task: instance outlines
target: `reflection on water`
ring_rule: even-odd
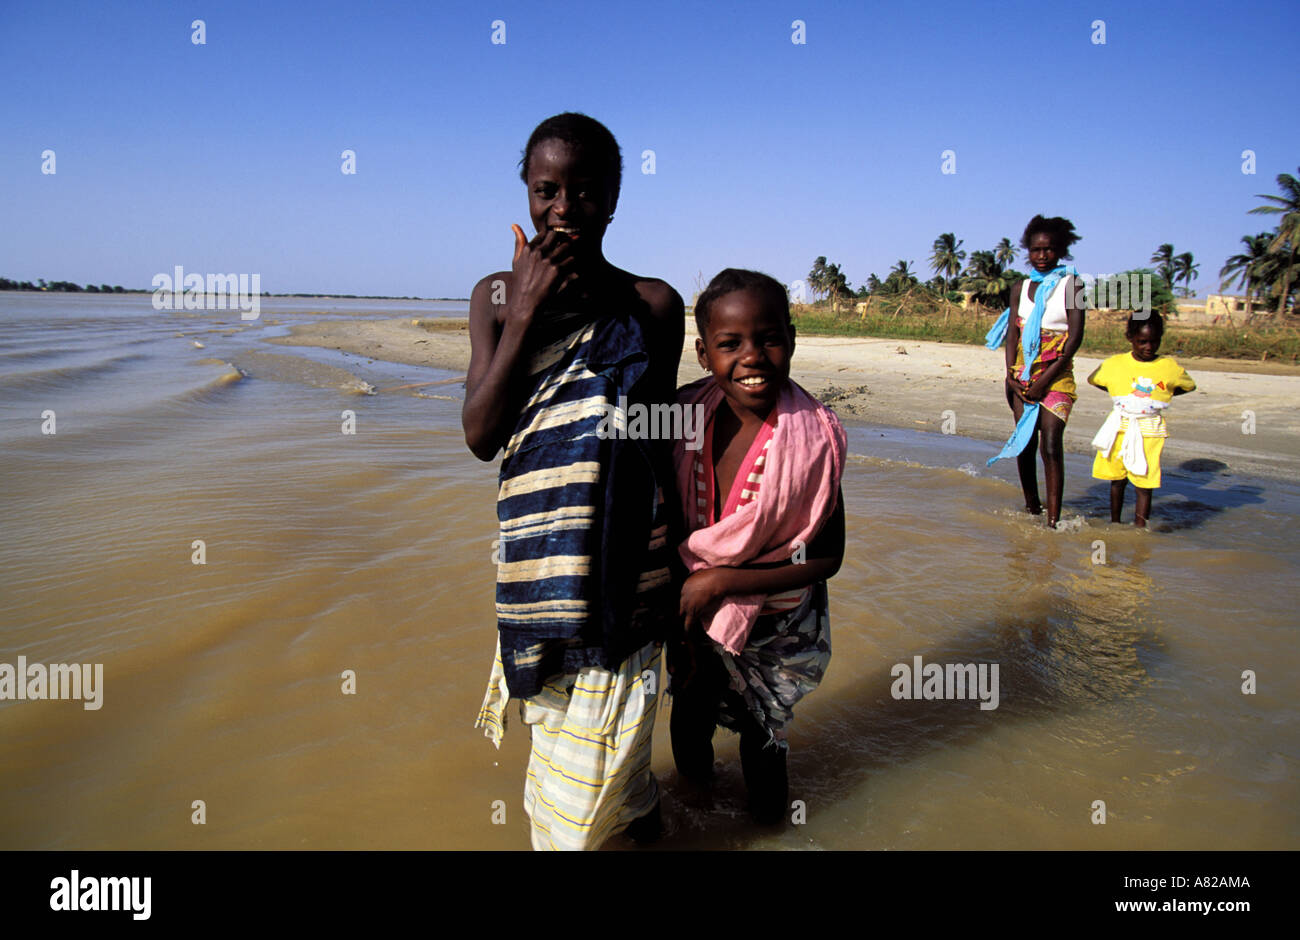
[[[258,348],[261,325],[63,302],[34,314],[0,299],[0,429],[5,528],[0,544],[0,662],[103,662],[104,706],[95,712],[68,701],[0,701],[0,847],[24,848],[527,848],[521,796],[528,741],[517,721],[498,752],[472,729],[493,647],[494,465],[479,464],[462,445],[455,375],[319,351]],[[1108,524],[1104,492],[1081,461],[1067,465],[1066,530],[1051,533],[1022,512],[1011,476],[981,471],[983,444],[890,430],[854,431],[845,488],[851,548],[830,590],[834,654],[826,682],[797,708],[790,763],[793,798],[805,802],[806,824],[761,832],[747,821],[734,738],[719,733],[720,783],[711,808],[678,798],[662,714],[654,766],[668,783],[664,848],[1087,848],[1296,847],[1295,601],[1297,496],[1292,485],[1225,477],[1212,465],[1170,468],[1151,532]],[[894,700],[890,668],[919,656],[926,662],[999,664],[999,707],[982,711],[974,700]],[[1240,693],[1245,669],[1259,673],[1259,695]],[[506,801],[508,825],[491,825],[491,803]],[[1107,825],[1089,823],[1095,800],[1107,804]],[[192,801],[202,799],[208,823],[191,824]],[[57,434],[40,434],[44,411],[56,413]],[[307,317],[265,302],[262,316]],[[344,670],[356,675],[356,695],[342,694]]]

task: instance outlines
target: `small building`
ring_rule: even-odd
[[[1179,324],[1190,326],[1241,325],[1247,323],[1246,300],[1244,296],[1221,294],[1209,294],[1204,298],[1183,298],[1176,300],[1176,314],[1172,319]],[[1257,302],[1251,312],[1251,319],[1268,313]]]
[[[1212,319],[1223,317],[1234,324],[1243,323],[1247,320],[1246,303],[1246,298],[1233,295],[1211,294],[1207,296],[1205,311],[1206,315]],[[1258,305],[1254,305],[1251,314],[1258,312]]]

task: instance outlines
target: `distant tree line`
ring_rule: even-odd
[[[1009,304],[1011,295],[1028,275],[1010,268],[1016,258],[1016,249],[1006,237],[995,248],[968,253],[960,249],[962,241],[945,232],[935,240],[931,266],[936,274],[924,283],[911,268],[912,262],[900,259],[883,280],[873,272],[856,292],[851,289],[837,265],[828,265],[824,256],[817,259],[807,281],[815,295],[829,297],[833,303],[850,298],[863,299],[909,295],[923,303],[947,302],[961,305],[967,296],[975,303],[999,311]],[[1143,267],[1108,275],[1108,279],[1120,281],[1125,285],[1124,298],[1128,297],[1127,285],[1144,283],[1143,277],[1150,278],[1150,301],[1154,309],[1168,313],[1176,303],[1170,283],[1151,269]],[[1112,295],[1099,281],[1096,287],[1097,296],[1092,296],[1093,286],[1087,287],[1089,303],[1105,307]],[[827,278],[827,270],[835,276]]]
[[[908,294],[916,290],[918,299],[960,303],[966,294],[979,304],[999,310],[1007,306],[1012,292],[1027,275],[1012,269],[1019,253],[1010,238],[1004,238],[992,249],[966,252],[954,233],[942,233],[934,240],[929,261],[934,277],[923,283],[911,267],[914,262],[899,260],[883,280],[874,273],[854,292],[840,266],[823,256],[816,258],[806,280],[815,298],[827,296],[835,306],[843,299]],[[1278,216],[1277,228],[1240,238],[1245,251],[1229,257],[1220,271],[1221,290],[1238,284],[1245,290],[1247,316],[1255,305],[1274,312],[1294,308],[1300,284],[1300,175],[1278,174],[1276,181],[1282,195],[1257,194],[1267,203],[1248,210],[1250,214]],[[1151,303],[1156,310],[1168,310],[1174,306],[1174,287],[1180,283],[1183,296],[1189,297],[1200,267],[1191,252],[1176,252],[1171,242],[1159,245],[1150,260],[1155,269],[1142,267],[1110,276],[1127,280],[1148,275],[1152,276]]]
[[[110,293],[151,293],[152,289],[129,289],[118,285],[112,286],[105,284],[98,285],[88,284],[83,287],[75,283],[66,281],[47,281],[41,278],[35,283],[28,281],[21,281],[0,277],[0,290],[58,291],[67,292]],[[261,292],[262,297],[284,297],[330,299],[353,299],[459,301],[468,302],[468,298],[423,298],[415,296],[363,295],[332,293],[288,293],[276,294],[268,292]]]
[[[19,281],[0,277],[0,290],[31,290],[101,293],[123,293],[127,292],[121,285],[116,286],[87,284],[84,288],[76,283],[67,281],[48,281],[39,278],[35,284],[30,281]]]

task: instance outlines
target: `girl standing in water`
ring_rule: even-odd
[[[1174,359],[1157,355],[1165,327],[1161,313],[1141,311],[1131,314],[1126,326],[1126,335],[1131,345],[1131,352],[1108,357],[1087,379],[1090,384],[1108,391],[1112,398],[1113,410],[1092,442],[1098,449],[1094,460],[1093,477],[1111,482],[1110,499],[1111,522],[1120,523],[1126,487],[1132,481],[1136,491],[1135,526],[1145,527],[1150,516],[1153,491],[1161,484],[1161,456],[1168,433],[1163,413],[1174,396],[1196,391],[1196,383]]]
[[[1070,259],[1069,248],[1080,239],[1069,219],[1037,215],[1027,224],[1020,245],[1028,251],[1032,272],[1011,294],[1011,304],[987,336],[988,348],[997,348],[1005,339],[1006,371],[1005,381],[1006,397],[1018,424],[1003,450],[987,463],[1015,455],[1027,511],[1037,516],[1044,511],[1038,492],[1035,450],[1040,449],[1046,478],[1047,522],[1054,529],[1059,520],[1063,492],[1064,459],[1063,432],[1077,394],[1072,368],[1073,358],[1083,339],[1084,313],[1077,300],[1078,271],[1059,262]]]
[[[788,813],[787,736],[794,705],[821,682],[831,656],[826,582],[841,566],[845,543],[843,499],[839,490],[846,459],[846,436],[837,416],[789,378],[795,338],[785,288],[771,277],[750,270],[725,269],[696,300],[697,358],[709,376],[679,389],[679,401],[702,411],[703,447],[693,452],[680,443],[674,450],[687,537],[678,551],[690,574],[680,590],[685,640],[671,649],[674,701],[670,724],[674,757],[681,776],[707,790],[714,776],[713,734],[717,725],[737,731],[750,812],[759,823],[776,824]]]
[[[468,447],[485,462],[503,450],[497,507],[500,524],[496,600],[498,649],[477,724],[499,747],[508,699],[520,699],[522,721],[533,729],[524,800],[534,849],[593,849],[624,828],[637,838],[654,839],[660,827],[658,786],[650,769],[650,745],[658,702],[660,647],[677,606],[669,571],[668,503],[677,501],[671,478],[671,441],[625,440],[599,430],[603,418],[624,397],[633,404],[672,403],[684,332],[684,307],[680,297],[666,282],[629,273],[605,260],[602,244],[619,196],[622,164],[620,147],[605,126],[584,115],[568,113],[546,119],[531,133],[521,163],[535,235],[530,241],[516,224],[513,267],[484,277],[473,290],[470,306],[471,356],[462,418]]]

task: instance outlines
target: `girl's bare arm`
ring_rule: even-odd
[[[499,272],[481,280],[471,294],[469,321],[471,358],[466,378],[466,395],[462,413],[462,422],[468,447],[480,460],[489,461],[496,455],[509,431],[509,419],[513,417],[512,396],[512,378],[523,354],[523,343],[529,322],[521,318],[507,319],[504,324],[498,322],[498,306],[491,303],[492,293],[502,290],[509,291],[510,276],[509,272]]]
[[[688,628],[709,608],[726,596],[740,595],[773,594],[804,587],[832,577],[841,567],[845,546],[845,519],[842,492],[838,496],[836,508],[822,529],[809,545],[807,560],[799,564],[792,560],[773,563],[703,569],[690,576],[682,587],[680,611]]]
[[[1005,354],[1008,380],[1014,379],[1018,380],[1019,376],[1014,372],[1014,364],[1020,341],[1020,328],[1017,321],[1020,293],[1018,281],[1017,286],[1012,292],[1010,304],[1010,317],[1006,333]]]
[[[472,291],[470,309],[471,360],[466,379],[466,396],[461,419],[469,448],[480,460],[490,461],[504,444],[519,409],[518,367],[525,352],[525,338],[534,316],[542,305],[573,271],[572,246],[568,238],[551,230],[526,243],[522,229],[514,225],[516,241],[512,272],[498,272],[481,280]],[[505,303],[493,303],[499,297]]]

